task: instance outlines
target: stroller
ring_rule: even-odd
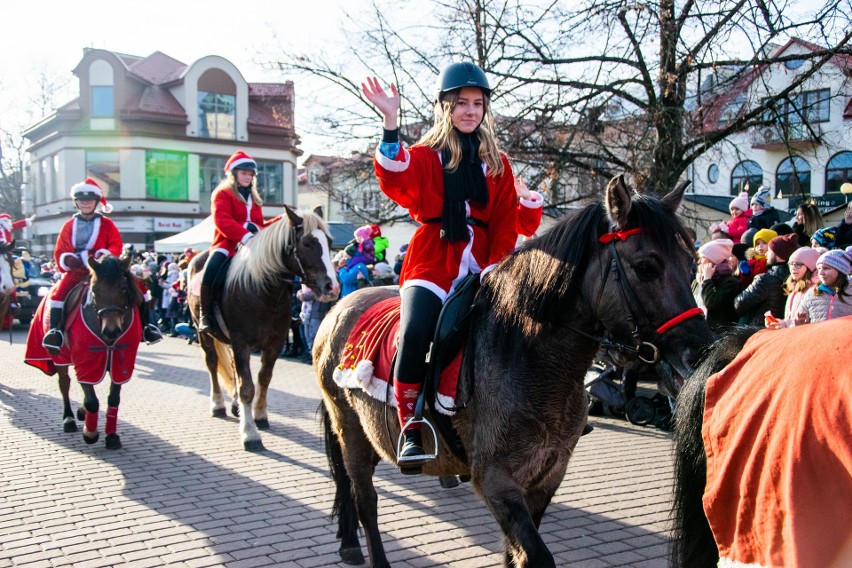
[[[587,393],[590,416],[625,416],[630,423],[641,426],[654,425],[664,430],[669,430],[672,411],[671,399],[659,392],[650,397],[636,394],[637,382],[643,368],[620,367],[597,360],[587,372],[584,382]]]

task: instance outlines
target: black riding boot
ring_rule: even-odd
[[[50,328],[43,338],[42,346],[47,349],[50,354],[54,355],[58,354],[64,342],[64,335],[62,329],[64,324],[63,317],[64,308],[60,307],[51,307],[48,315]]]
[[[210,332],[214,327],[211,311],[212,297],[212,292],[209,286],[202,284],[200,288],[200,295],[199,318],[198,332]]]
[[[410,428],[403,433],[404,440],[399,457],[402,458],[411,458],[417,456],[422,456],[424,453],[422,441],[421,430],[414,428]]]
[[[155,325],[150,322],[150,306],[144,301],[139,310],[143,333],[143,339],[149,346],[156,343],[163,339],[162,331]]]

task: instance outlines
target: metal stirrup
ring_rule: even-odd
[[[398,463],[401,465],[420,463],[436,459],[438,455],[438,443],[436,431],[429,421],[422,417],[425,394],[425,389],[420,393],[416,403],[414,416],[407,421],[402,428],[398,440],[396,454]],[[425,424],[431,432],[433,441],[434,453],[425,453],[413,456],[401,456],[404,434],[411,426],[416,424]]]

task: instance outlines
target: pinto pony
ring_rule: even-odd
[[[464,452],[439,434],[436,459],[426,462],[422,473],[439,476],[466,475],[495,517],[505,536],[505,565],[521,567],[554,567],[556,562],[537,531],[549,503],[564,477],[568,462],[587,420],[584,376],[601,344],[652,360],[660,358],[685,373],[712,336],[690,292],[692,243],[676,215],[686,184],[662,198],[632,194],[620,176],[608,184],[604,203],[594,203],[565,217],[543,235],[526,242],[485,277],[477,299],[462,361],[453,424]],[[368,308],[399,293],[391,288],[369,288],[345,297],[323,321],[315,342],[314,359],[325,410],[326,448],[336,489],[333,512],[339,517],[340,558],[351,564],[364,562],[358,537],[359,520],[364,529],[372,567],[388,567],[378,523],[377,496],[371,476],[381,458],[394,463],[399,432],[395,411],[362,389],[341,387],[334,376],[347,353],[350,333]],[[430,435],[424,438],[427,453],[435,452]],[[428,408],[424,413],[433,423],[437,415]]]
[[[292,296],[297,277],[314,291],[319,301],[331,301],[337,298],[339,287],[331,262],[330,251],[331,238],[320,208],[299,213],[285,206],[285,213],[280,220],[267,226],[240,248],[231,262],[220,297],[212,315],[218,318],[228,337],[216,337],[207,333],[199,333],[199,340],[211,380],[211,405],[214,418],[226,415],[220,377],[233,398],[232,412],[240,417],[241,439],[246,450],[255,451],[264,449],[258,430],[269,428],[267,413],[267,392],[274,366],[287,340],[291,322]],[[261,367],[258,374],[258,388],[256,392],[250,369],[250,355],[256,348],[261,350]],[[190,278],[194,283],[209,256],[206,252],[194,257],[190,267]],[[200,299],[193,289],[188,298],[193,321],[198,324]]]
[[[42,301],[37,310],[28,335],[25,362],[41,370],[48,375],[58,374],[64,409],[64,428],[67,433],[77,430],[69,399],[70,379],[68,366],[73,364],[76,377],[84,393],[84,420],[83,439],[88,444],[94,444],[100,439],[97,427],[99,406],[95,388],[109,372],[111,380],[106,413],[105,444],[107,449],[120,449],[122,444],[116,430],[121,386],[131,378],[142,333],[138,307],[142,302],[142,294],[135,278],[129,270],[132,257],[126,256],[119,258],[107,255],[97,260],[89,256],[88,263],[90,272],[89,283],[76,287],[66,302],[66,342],[57,356],[51,356],[41,344],[46,329],[43,316],[46,302]]]
[[[675,417],[675,486],[672,566],[686,568],[795,566],[801,568],[838,568],[852,565],[852,365],[848,362],[852,347],[852,316],[779,330],[739,329],[722,339],[680,391]]]

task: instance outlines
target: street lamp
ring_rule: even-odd
[[[847,183],[843,183],[840,187],[840,192],[845,195],[846,201],[847,205],[848,204],[849,194],[852,194],[852,183],[846,182]]]

